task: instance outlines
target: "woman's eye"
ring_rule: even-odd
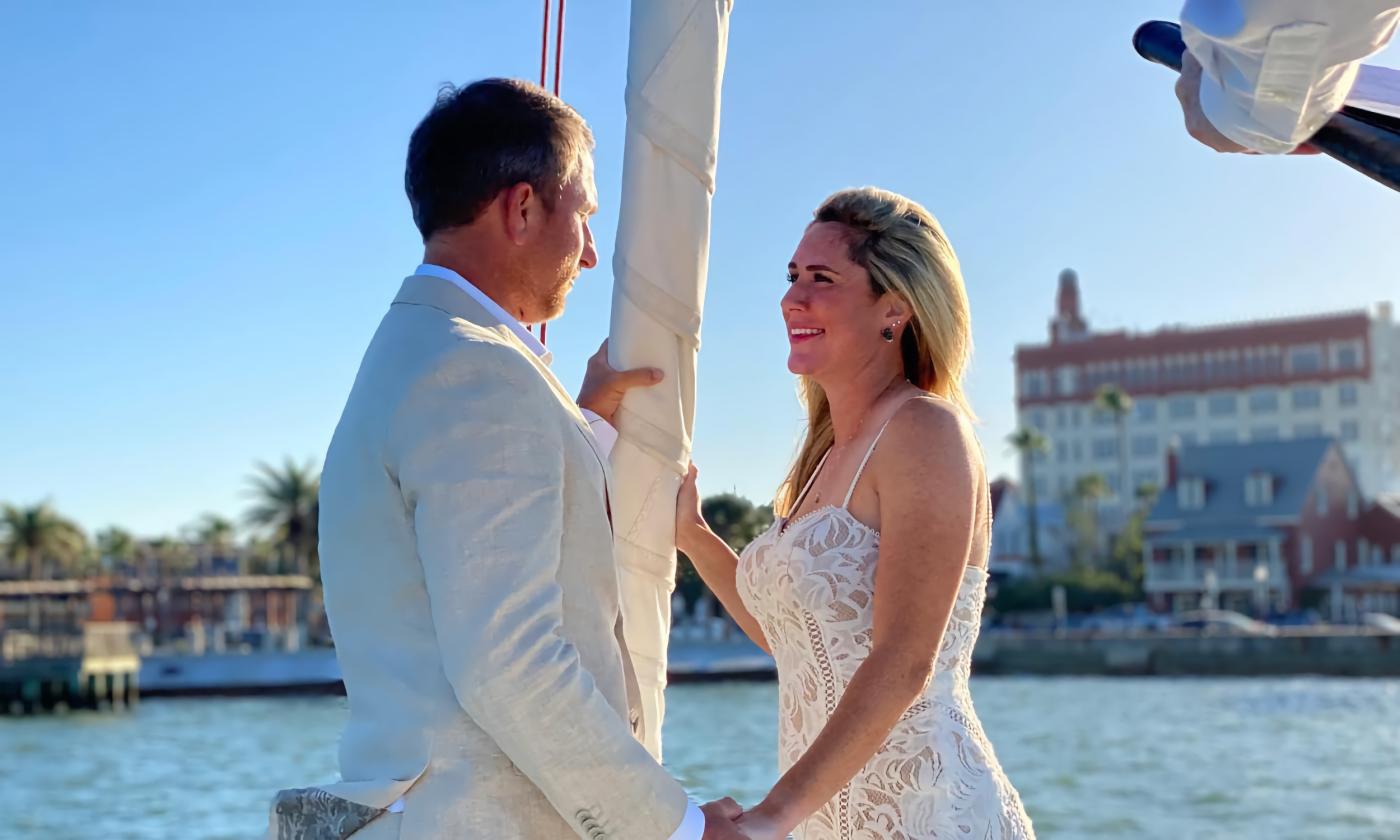
[[[832,283],[833,281],[831,278],[823,274],[819,273],[813,275],[816,282]]]
[[[785,276],[787,283],[792,284],[796,282],[798,278],[796,274],[792,272],[788,272]]]

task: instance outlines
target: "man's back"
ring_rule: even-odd
[[[569,657],[591,675],[597,691],[622,723],[628,716],[626,672],[617,637],[618,593],[606,512],[603,468],[568,397],[507,330],[466,295],[436,278],[410,277],[370,344],[326,459],[321,500],[321,554],[326,603],[350,700],[351,717],[341,744],[342,778],[361,787],[359,800],[380,808],[404,795],[403,836],[473,835],[556,837],[568,829],[537,785],[508,756],[521,728],[538,724],[510,714],[512,694],[527,711],[556,673],[532,660]],[[509,555],[535,556],[557,554],[557,566],[506,586],[493,584],[502,565],[528,566]],[[558,610],[562,633],[530,616]],[[611,749],[594,746],[603,761]]]

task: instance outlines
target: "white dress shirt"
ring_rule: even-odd
[[[463,291],[504,324],[533,352],[548,366],[553,355],[539,339],[495,301],[455,271],[435,264],[421,264],[413,274],[435,277],[451,283]],[[700,840],[704,832],[705,822],[704,814],[693,800],[688,806],[681,823],[668,840]],[[617,432],[613,426],[594,412],[581,408],[605,456],[610,452],[617,439]],[[403,812],[405,800],[401,799],[392,804],[388,810],[392,813]]]
[[[1199,96],[1202,111],[1216,129],[1234,142],[1261,153],[1288,153],[1312,136],[1344,103],[1356,79],[1361,60],[1386,46],[1400,20],[1400,0],[1186,0],[1181,15],[1182,38],[1203,69]]]

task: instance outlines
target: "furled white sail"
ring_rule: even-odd
[[[642,692],[645,717],[644,744],[660,759],[667,649],[675,571],[674,518],[676,492],[689,460],[694,417],[696,368],[708,259],[711,201],[715,185],[721,86],[732,0],[633,0],[626,95],[627,127],[620,218],[614,260],[615,282],[609,343],[610,363],[620,369],[654,365],[666,373],[660,386],[630,391],[616,417],[620,436],[611,457],[615,479],[611,504],[620,561],[625,632]]]

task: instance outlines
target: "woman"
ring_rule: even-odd
[[[937,222],[921,205],[888,191],[866,188],[838,191],[817,210],[791,261],[781,310],[790,340],[789,369],[798,376],[808,415],[808,432],[776,500],[777,521],[738,557],[703,523],[693,468],[680,491],[676,542],[748,635],[776,658],[779,678],[781,778],[762,802],[741,817],[740,827],[752,837],[845,840],[849,838],[1032,838],[1031,824],[978,722],[968,690],[969,666],[985,593],[990,517],[988,487],[960,382],[970,353],[969,311],[958,263]]]

